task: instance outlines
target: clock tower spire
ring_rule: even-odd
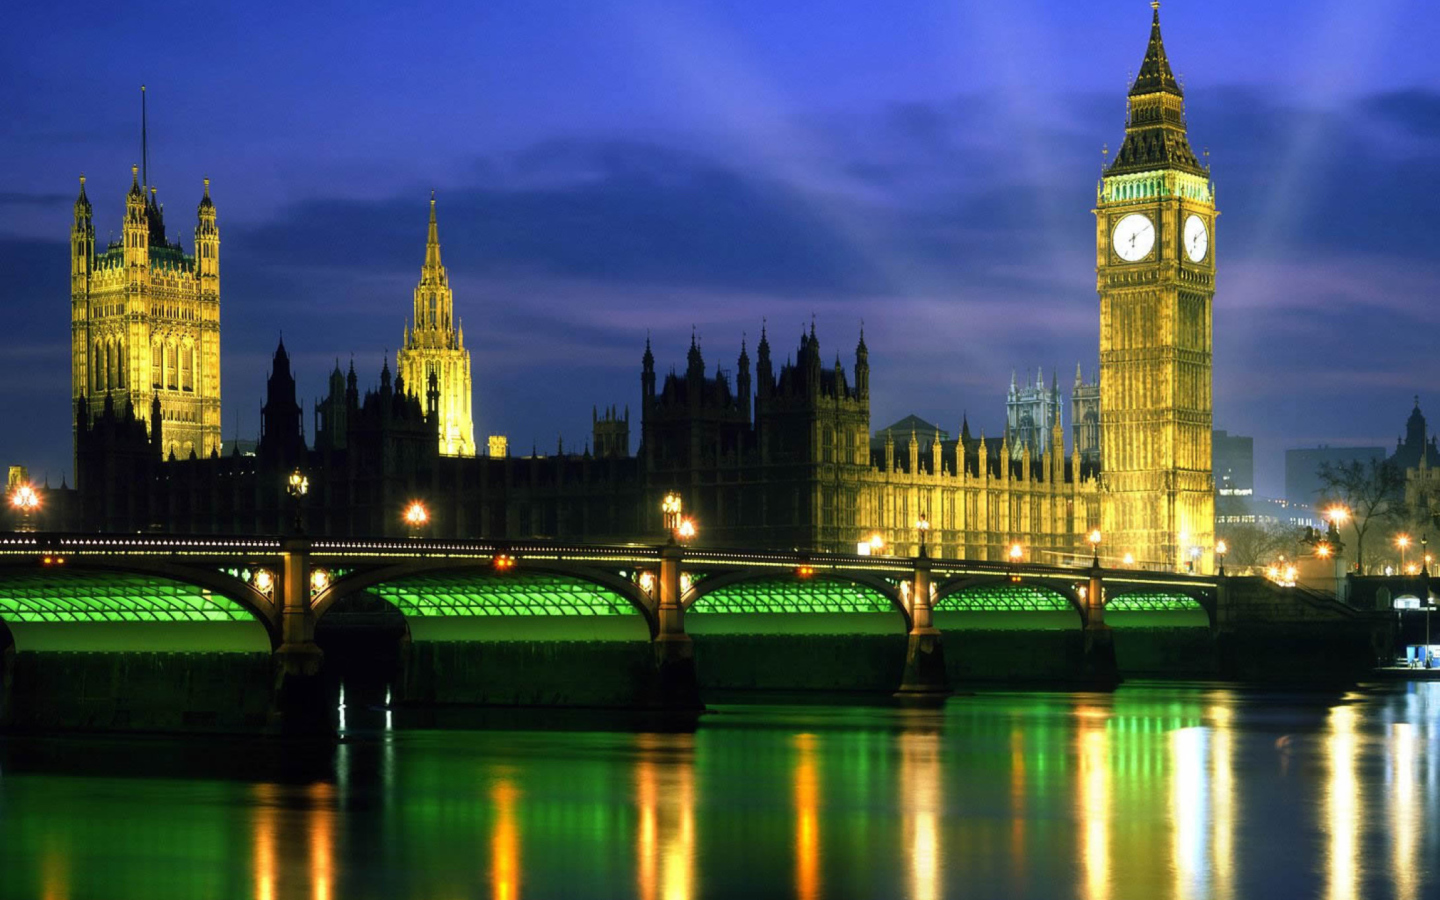
[[[1213,233],[1217,213],[1208,168],[1198,162],[1188,142],[1182,87],[1174,75],[1163,45],[1157,1],[1144,61],[1129,94],[1125,140],[1097,186],[1097,288],[1100,300],[1102,527],[1108,545],[1135,558],[1138,564],[1173,570],[1209,571],[1213,555],[1214,507],[1211,445],[1212,403],[1212,310],[1215,270]]]

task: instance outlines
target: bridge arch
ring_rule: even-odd
[[[696,621],[714,621],[710,617],[740,614],[774,615],[803,614],[819,629],[857,624],[855,619],[822,620],[819,616],[898,615],[905,633],[910,628],[910,614],[895,586],[879,576],[846,571],[826,571],[803,577],[791,571],[751,571],[722,572],[697,581],[681,600],[687,614],[687,632]],[[888,626],[881,626],[885,632],[892,631]]]
[[[112,623],[176,624],[182,632],[186,623],[256,623],[272,649],[279,644],[279,621],[272,599],[240,579],[219,570],[162,561],[66,558],[63,564],[43,565],[31,560],[0,561],[0,617],[9,623],[18,648],[23,649],[27,639],[42,639],[43,626]],[[175,627],[171,636],[132,632],[128,644],[139,648],[155,637],[161,645],[150,649],[201,649],[199,644],[226,643],[225,638],[191,629],[185,633],[198,644],[189,648]],[[104,638],[94,628],[87,630],[89,642],[103,644]],[[56,643],[56,631],[43,638],[47,644]],[[75,628],[60,644],[80,633]],[[249,644],[243,637],[237,644]]]
[[[981,613],[994,614],[983,618],[985,626],[1011,627],[1047,624],[1052,628],[1069,628],[1084,625],[1084,605],[1077,591],[1069,584],[1055,580],[1030,578],[1014,581],[1008,576],[967,575],[950,578],[938,585],[932,598],[932,606],[939,628],[962,621],[953,617]]]
[[[1203,592],[1170,586],[1158,587],[1139,585],[1120,585],[1106,591],[1105,606],[1106,622],[1123,627],[1133,612],[1137,621],[1143,620],[1149,626],[1169,624],[1161,616],[1174,616],[1176,625],[1201,624],[1213,627],[1215,623],[1215,604],[1212,598]],[[1203,614],[1204,623],[1197,620]]]
[[[600,616],[628,616],[638,613],[649,636],[656,634],[656,617],[647,595],[633,582],[615,573],[583,566],[552,562],[529,562],[521,558],[515,568],[504,572],[495,571],[491,560],[454,560],[414,561],[352,572],[336,580],[311,597],[312,610],[318,624],[337,601],[365,590],[378,595],[401,612],[413,628],[415,619],[472,619],[496,617],[570,617],[590,619]]]

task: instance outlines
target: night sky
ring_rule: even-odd
[[[221,230],[224,437],[255,437],[269,358],[282,329],[305,398],[316,398],[333,363],[354,358],[362,386],[377,382],[382,356],[398,348],[422,261],[429,190],[438,190],[442,248],[474,361],[476,437],[505,432],[514,450],[579,448],[588,436],[591,405],[631,405],[638,438],[639,362],[648,328],[661,372],[682,366],[693,326],[709,366],[733,369],[743,334],[753,347],[764,319],[781,360],[815,316],[823,357],[851,365],[861,320],[871,350],[873,428],[913,412],[955,432],[964,412],[974,429],[999,434],[1011,370],[1057,369],[1067,389],[1078,361],[1092,371],[1098,355],[1092,209],[1103,144],[1120,145],[1127,77],[1142,61],[1151,10],[1145,0],[915,0],[905,3],[537,2],[448,4],[239,4],[218,13],[205,4],[11,4],[0,41],[0,294],[6,331],[0,361],[1,463],[23,462],[55,484],[70,470],[68,238],[78,174],[86,173],[100,242],[119,230],[131,164],[140,161],[139,84],[150,86],[150,176],[167,208],[167,228],[190,248],[202,177],[211,177]],[[1169,0],[1162,11],[1168,54],[1185,83],[1192,146],[1210,150],[1219,206],[1215,324],[1215,426],[1256,437],[1258,490],[1281,494],[1285,446],[1393,443],[1416,395],[1440,425],[1435,367],[1440,271],[1434,198],[1440,195],[1440,10],[1417,0]]]

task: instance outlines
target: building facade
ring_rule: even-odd
[[[1254,492],[1254,437],[1230,434],[1225,430],[1216,429],[1212,435],[1213,460],[1217,494],[1221,496],[1251,496]]]
[[[1054,424],[1060,420],[1061,406],[1058,379],[1052,376],[1051,386],[1046,387],[1042,369],[1037,369],[1035,382],[1018,385],[1013,371],[1006,404],[1006,437],[1012,457],[1018,460],[1026,450],[1035,458],[1048,452]]]
[[[448,282],[448,274],[441,260],[435,198],[432,191],[425,259],[420,280],[414,292],[413,318],[406,325],[402,347],[397,356],[397,367],[404,382],[421,392],[433,377],[438,384],[439,450],[442,455],[472,457],[476,454],[472,413],[472,385],[470,356],[464,345],[463,327],[453,314],[453,293]]]
[[[1182,89],[1174,75],[1163,46],[1157,2],[1145,58],[1129,94],[1125,140],[1096,188],[1097,289],[1100,297],[1100,364],[1103,495],[1102,530],[1110,540],[1133,549],[1137,561],[1171,570],[1194,564],[1200,572],[1212,570],[1214,501],[1211,448],[1212,410],[1212,305],[1215,283],[1214,230],[1217,213],[1209,170],[1197,160],[1188,142]]]
[[[1071,415],[1072,445],[1086,465],[1097,466],[1101,464],[1101,451],[1100,422],[1101,418],[1100,399],[1100,385],[1098,373],[1088,382],[1084,380],[1080,364],[1077,363],[1071,398]]]
[[[160,428],[153,441],[156,453],[181,459],[219,452],[221,432],[219,230],[207,178],[198,208],[192,253],[186,253],[181,242],[167,238],[163,209],[154,187],[141,184],[138,167],[132,167],[132,185],[126,197],[122,239],[97,249],[91,204],[81,175],[71,236],[72,380],[72,417],[83,409],[97,417],[108,405],[129,410],[144,428]],[[157,402],[160,416],[149,415]]]

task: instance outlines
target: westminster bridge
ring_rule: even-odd
[[[1323,653],[1339,633],[1375,623],[1331,599],[1274,587],[1259,579],[1216,578],[1100,566],[1069,567],[920,557],[733,550],[663,545],[569,545],[554,542],[38,534],[0,538],[0,645],[6,645],[5,710],[33,720],[41,710],[32,689],[48,696],[81,680],[78,722],[101,725],[111,707],[142,706],[158,679],[179,706],[204,707],[197,694],[236,683],[268,680],[277,696],[318,681],[328,669],[400,666],[398,702],[698,706],[707,687],[886,690],[914,696],[945,695],[957,683],[1031,679],[1110,688],[1125,674],[1215,675],[1217,638],[1227,632],[1321,627]],[[402,648],[394,661],[375,643],[346,641],[375,624]],[[191,715],[200,725],[225,719],[224,709]],[[256,700],[248,695],[235,701],[256,717]]]

